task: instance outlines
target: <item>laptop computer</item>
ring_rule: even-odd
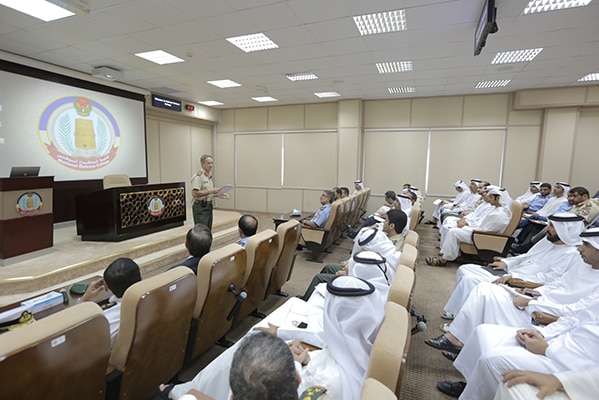
[[[40,167],[38,166],[25,166],[21,167],[12,167],[10,173],[10,177],[36,177],[39,175]]]

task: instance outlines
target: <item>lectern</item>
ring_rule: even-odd
[[[186,218],[185,182],[154,184],[111,188],[100,191],[88,193],[76,196],[76,207],[77,233],[85,241],[120,241],[158,231],[183,225]]]
[[[22,177],[0,178],[0,260],[6,259],[38,250],[53,247],[53,189],[54,179],[51,175],[47,177]]]

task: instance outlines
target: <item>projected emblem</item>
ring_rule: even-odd
[[[153,216],[160,216],[164,211],[165,206],[164,203],[163,199],[160,197],[155,195],[149,202],[148,205],[148,212]]]
[[[39,125],[39,136],[46,152],[59,163],[69,168],[77,170],[93,170],[106,166],[116,157],[120,143],[120,133],[116,121],[109,111],[100,104],[88,98],[72,96],[59,99],[50,104],[42,113]]]
[[[16,204],[16,208],[18,213],[24,216],[32,216],[36,214],[41,210],[43,203],[41,196],[35,192],[26,192],[21,195],[18,199]]]

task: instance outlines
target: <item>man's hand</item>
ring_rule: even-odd
[[[554,393],[558,390],[563,388],[561,383],[554,375],[538,373],[537,372],[517,370],[511,370],[502,373],[503,377],[502,381],[505,383],[508,388],[518,384],[525,383],[530,384],[538,388],[537,398],[544,399],[545,397]]]
[[[457,226],[458,228],[462,228],[466,226],[468,226],[468,224],[466,220],[465,219],[461,219],[457,221]]]
[[[108,290],[105,283],[103,279],[98,279],[91,282],[86,291],[81,297],[81,301],[89,301],[95,297],[102,291],[106,291]]]
[[[528,306],[528,302],[529,303],[531,299],[529,299],[519,296],[514,296],[513,298],[513,302],[514,306],[518,308],[518,309],[522,309]]]
[[[507,284],[511,277],[511,275],[504,275],[496,279],[493,283],[498,284]]]
[[[541,333],[535,330],[524,329],[522,330],[518,330],[516,337],[517,341],[529,351],[534,354],[541,355],[545,355],[548,344]]]
[[[301,345],[301,341],[299,339],[295,339],[289,343],[289,347],[292,352],[295,361],[299,362],[303,366],[307,365],[310,361],[309,350]]]
[[[507,268],[507,264],[505,262],[501,261],[495,261],[493,262],[488,264],[489,267],[491,267],[495,270],[504,270]]]
[[[279,326],[274,325],[269,322],[267,328],[265,327],[257,327],[253,329],[255,330],[262,331],[268,333],[269,333],[275,336],[277,335],[278,327]]]

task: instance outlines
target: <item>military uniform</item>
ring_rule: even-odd
[[[580,203],[572,207],[570,211],[572,213],[581,216],[585,219],[585,223],[589,224],[595,220],[599,214],[599,206],[596,202],[591,199]]]
[[[194,224],[202,223],[211,230],[213,221],[213,208],[212,201],[213,195],[208,195],[206,196],[194,198],[194,202],[192,206],[193,217],[194,219]],[[209,173],[202,169],[192,177],[192,190],[195,189],[202,191],[214,189],[212,177]]]

